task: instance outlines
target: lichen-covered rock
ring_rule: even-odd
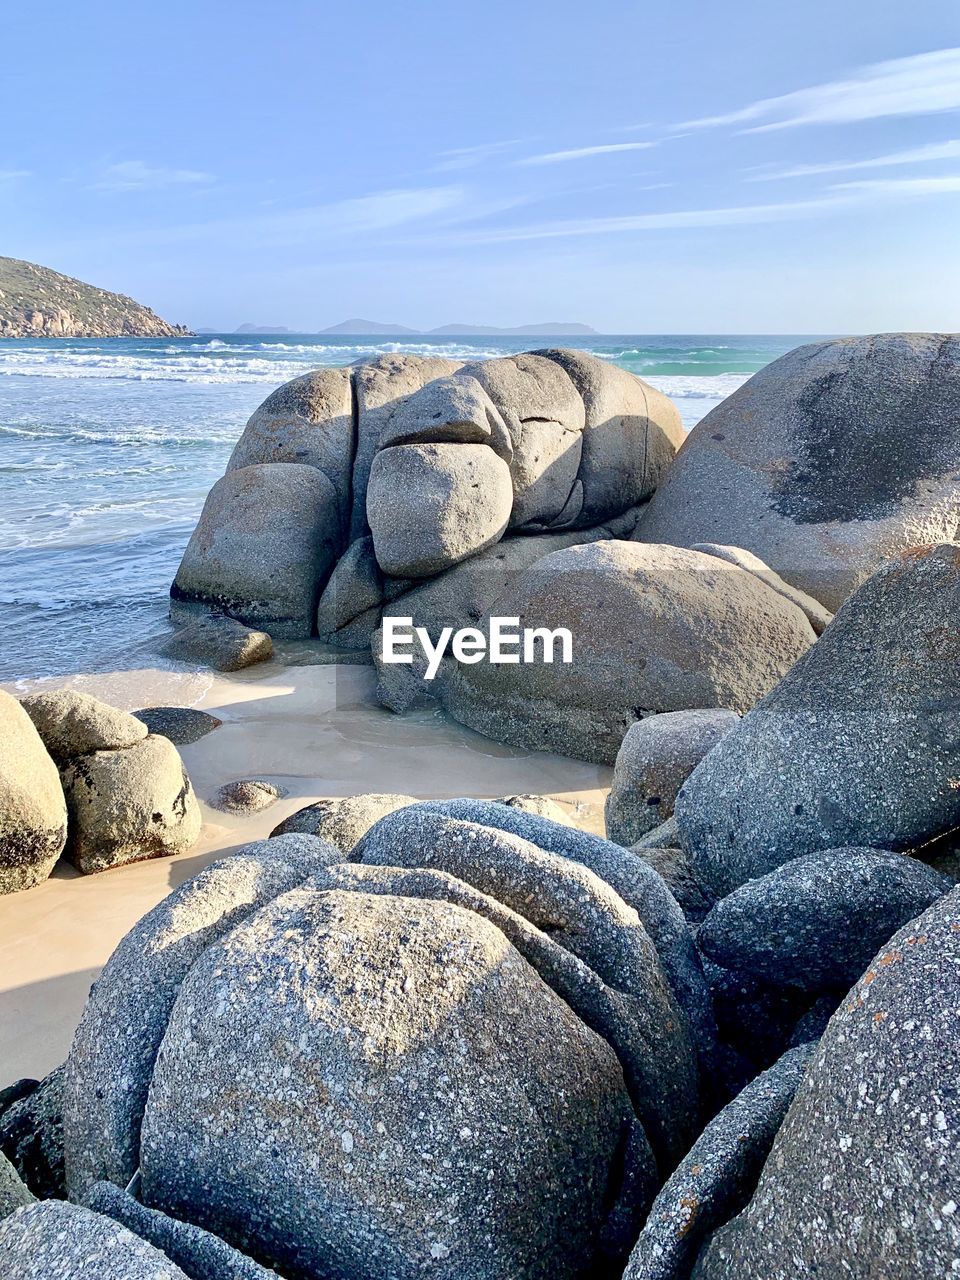
[[[210,802],[213,807],[224,812],[244,814],[258,812],[272,805],[289,793],[286,789],[265,779],[242,779],[224,784],[219,788]]]
[[[343,546],[337,495],[329,479],[315,467],[291,463],[256,464],[226,473],[210,491],[196,528],[185,551],[170,593],[174,602],[225,613],[283,640],[309,637],[313,631],[318,597]]]
[[[849,988],[877,950],[901,926],[924,911],[953,887],[950,881],[922,863],[900,854],[871,849],[844,848],[812,854],[791,860],[774,871],[750,881],[716,904],[698,931],[698,946],[707,956],[724,967],[755,976],[770,985],[793,987],[812,992]]]
[[[902,1280],[955,1274],[960,1253],[956,1168],[960,1147],[960,1105],[956,1083],[960,1060],[957,1010],[960,1005],[960,890],[953,891],[892,937],[831,1020],[773,1146],[754,1195],[744,1212],[715,1235],[696,1268],[696,1280],[794,1280],[799,1275],[845,1276],[853,1280]]]
[[[696,1051],[650,938],[636,914],[605,881],[579,863],[545,851],[519,837],[495,829],[449,818],[417,806],[400,811],[373,829],[356,848],[353,857],[364,864],[438,870],[455,877],[514,910],[590,967],[610,989],[621,994],[626,1012],[640,1031],[636,1038],[646,1046],[641,1061],[634,1060],[633,1101],[656,1155],[668,1169],[685,1149],[696,1128],[699,1107]]]
[[[80,1198],[93,1183],[103,1179],[125,1187],[136,1172],[139,1158],[140,1127],[157,1052],[182,981],[204,949],[271,898],[306,879],[314,870],[340,858],[340,852],[311,835],[289,835],[246,845],[229,857],[213,863],[182,884],[142,918],[122,940],[93,985],[65,1067],[64,1134],[67,1185],[72,1199]]]
[[[143,1240],[152,1245],[183,1270],[191,1280],[276,1280],[276,1273],[260,1266],[214,1235],[200,1228],[144,1206],[131,1196],[109,1182],[98,1182],[86,1195],[84,1203],[92,1211],[117,1222]]]
[[[0,1152],[0,1221],[18,1209],[34,1203],[35,1198],[23,1181],[15,1168],[4,1155]]]
[[[196,843],[202,823],[199,805],[176,748],[166,738],[149,735],[133,746],[115,751],[99,751],[69,760],[61,773],[71,819],[67,855],[82,872],[89,874],[126,863],[182,853]]]
[[[223,672],[233,672],[270,659],[273,654],[273,640],[266,632],[249,628],[235,618],[213,613],[208,616],[195,618],[178,627],[161,645],[161,651],[166,657],[185,662],[198,662]]]
[[[132,713],[134,717],[142,722],[150,733],[168,738],[176,746],[189,745],[197,741],[224,723],[217,716],[193,707],[176,707],[158,706],[143,709]]]
[[[478,444],[440,444],[400,445],[378,452],[372,463],[367,492],[367,512],[377,560],[383,571],[396,577],[421,578],[437,574],[499,540],[507,526],[514,500],[509,466],[489,448]]]
[[[819,342],[798,348],[767,366],[697,424],[644,518],[640,534],[645,540],[687,546],[705,542],[731,544],[751,551],[785,579],[834,609],[890,556],[906,548],[956,537],[960,450],[960,339],[957,335],[897,333]]]
[[[0,1113],[0,1151],[9,1160],[31,1192],[39,1199],[58,1198],[65,1196],[63,1118],[64,1092],[64,1069],[62,1065],[44,1078],[39,1085]]]
[[[0,690],[0,894],[15,892],[32,887],[49,877],[66,841],[67,810],[58,771],[27,713],[13,697]]]
[[[792,1049],[750,1083],[708,1125],[660,1191],[629,1260],[623,1280],[687,1280],[703,1241],[744,1207],[753,1192],[763,1166],[812,1055],[811,1045]]]
[[[347,1280],[376,1267],[382,1274],[484,1280],[522,1274],[530,1280],[565,1280],[589,1267],[617,1190],[620,1148],[633,1120],[621,1070],[609,1046],[580,1022],[491,923],[450,903],[303,889],[286,893],[206,950],[182,985],[157,1061],[142,1130],[141,1161],[144,1200],[151,1206],[192,1220],[289,1274]]]
[[[53,759],[59,762],[100,750],[108,750],[132,746],[147,736],[147,727],[133,716],[85,693],[68,688],[26,696],[21,702]]]
[[[672,816],[677,792],[703,756],[739,721],[736,712],[722,708],[670,712],[646,717],[629,727],[618,750],[610,792],[605,805],[605,816],[608,839],[628,847]]]
[[[111,1219],[79,1206],[51,1200],[20,1209],[0,1223],[0,1255],[4,1280],[123,1280],[191,1280],[188,1276],[161,1252]]]
[[[907,851],[960,824],[960,721],[960,545],[921,549],[888,562],[848,600],[817,644],[797,662],[776,688],[711,751],[685,783],[675,805],[682,842],[691,855],[699,881],[719,897],[801,854],[846,846]]]
[[[340,850],[347,857],[361,838],[381,818],[406,806],[417,803],[414,797],[390,793],[365,793],[357,795],[316,801],[298,810],[280,823],[271,833],[272,838],[290,832],[304,832],[320,837]]]
[[[519,618],[521,628],[568,631],[572,661],[564,663],[558,642],[551,659],[506,666],[488,661],[452,666],[442,690],[444,705],[461,722],[492,737],[531,749],[544,749],[603,763],[613,763],[626,730],[638,719],[661,712],[720,707],[743,713],[768,692],[816,639],[803,613],[752,576],[715,558],[671,547],[612,540],[558,551],[535,563],[492,602],[489,615]]]

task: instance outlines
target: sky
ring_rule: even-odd
[[[424,328],[451,322],[503,325],[577,320],[609,333],[852,333],[897,329],[960,330],[960,5],[954,0],[807,0],[799,6],[756,0],[573,3],[569,0],[484,0],[480,5],[282,0],[169,0],[135,5],[128,0],[47,0],[43,5],[5,5],[0,15],[4,105],[0,144],[0,254],[35,261],[145,302],[170,320],[227,331],[246,321],[312,331],[354,316]]]

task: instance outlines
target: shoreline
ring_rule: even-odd
[[[603,833],[603,799],[612,771],[604,767],[505,746],[454,723],[439,708],[398,717],[378,706],[373,696],[375,672],[367,665],[287,665],[275,660],[234,674],[144,668],[101,674],[56,677],[2,686],[19,697],[30,689],[79,688],[127,711],[161,704],[190,706],[215,713],[224,723],[197,742],[177,747],[201,805],[204,826],[196,846],[180,856],[149,860],[84,877],[63,859],[44,884],[0,899],[0,1088],[21,1076],[42,1077],[64,1060],[91,983],[126,931],[175,887],[220,855],[267,836],[287,816],[314,800],[370,792],[397,792],[427,799],[461,796],[492,798],[525,792],[549,795],[575,813],[578,826]],[[226,814],[210,807],[209,799],[224,782],[258,776],[283,785],[290,794],[255,814]]]

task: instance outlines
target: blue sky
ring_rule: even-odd
[[[858,332],[896,328],[960,330],[960,7],[955,0],[807,0],[802,6],[737,0],[683,4],[494,0],[471,6],[420,2],[340,4],[283,0],[165,0],[163,4],[49,2],[5,7],[0,19],[4,80],[0,170],[0,253],[34,260],[145,301],[170,319],[219,329],[249,321],[314,330],[353,315],[426,327],[452,321],[512,324],[577,319],[608,332]]]

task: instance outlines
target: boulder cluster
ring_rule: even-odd
[[[82,692],[64,689],[16,698],[0,692],[0,894],[31,888],[48,877],[62,853],[83,873],[93,873],[132,862],[184,852],[196,842],[201,828],[200,808],[177,750],[168,738],[151,732],[143,721]]]
[[[747,398],[742,417],[723,405],[695,431],[644,516],[634,476],[613,503],[606,445],[623,461],[627,428],[586,440],[633,401],[565,352],[515,358],[512,373],[364,367],[285,388],[237,446],[253,493],[334,494],[329,525],[250,506],[210,505],[184,561],[193,572],[262,527],[264,558],[251,537],[234,565],[280,593],[198,590],[193,599],[256,625],[317,615],[287,608],[309,580],[311,608],[369,644],[385,613],[421,599],[445,625],[464,608],[496,612],[572,627],[584,649],[565,671],[455,663],[444,672],[441,697],[455,715],[498,737],[615,763],[604,837],[584,831],[547,797],[429,801],[385,793],[314,802],[186,881],[131,929],[94,984],[65,1065],[42,1082],[17,1082],[0,1101],[0,1270],[12,1280],[67,1278],[229,1280],[791,1280],[802,1275],[892,1280],[960,1273],[960,557],[953,346],[912,337],[817,345],[782,361],[783,399]],[[756,448],[757,473],[779,496],[754,541],[703,521],[677,542],[643,539],[644,524],[700,445],[689,502],[730,508],[735,498],[712,481]],[[336,527],[345,548],[329,582],[350,571],[355,612],[337,609],[315,575],[292,572],[304,531]],[[915,432],[907,487],[881,462],[879,418],[890,450]],[[576,469],[562,448],[579,411],[544,361],[572,380],[584,414]],[[788,547],[823,548],[823,578],[795,574]],[[846,506],[828,473],[827,451],[840,447],[852,496]],[[62,752],[93,729],[61,718],[48,750]],[[400,491],[391,491],[384,457],[407,448]],[[496,494],[501,463],[514,491],[509,513]],[[916,422],[932,395],[939,440]],[[489,486],[460,525],[465,489]],[[34,823],[36,843],[57,826],[53,810]],[[954,524],[943,530],[942,493],[952,493]],[[884,350],[891,380],[873,394]],[[287,490],[276,475],[314,471]],[[413,678],[389,696],[416,697]],[[35,790],[12,793],[24,813]]]

